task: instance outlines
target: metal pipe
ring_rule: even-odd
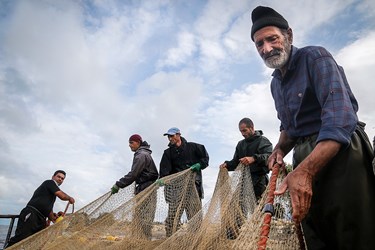
[[[0,219],[11,219],[10,224],[9,222],[9,226],[6,238],[4,244],[4,246],[6,246],[11,236],[11,235],[13,228],[15,219],[18,219],[19,217],[19,215],[0,215]]]

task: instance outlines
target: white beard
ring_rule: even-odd
[[[272,51],[272,54],[276,54],[274,56],[264,59],[263,59],[267,67],[275,69],[280,69],[284,67],[288,61],[291,50],[291,44],[286,40],[285,39],[284,45],[284,49],[280,51],[281,50],[276,50]]]

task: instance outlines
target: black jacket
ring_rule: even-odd
[[[242,140],[238,142],[232,161],[226,161],[227,167],[229,171],[233,171],[237,167],[239,163],[239,159],[247,156],[250,157],[254,157],[256,161],[250,167],[251,174],[262,175],[267,174],[269,171],[267,164],[268,158],[271,153],[273,149],[272,144],[267,138],[263,136],[263,132],[261,130],[257,130],[251,137]]]
[[[135,181],[136,183],[136,189],[135,194],[137,194],[146,188],[158,179],[158,172],[155,164],[151,155],[152,151],[150,150],[150,146],[145,140],[139,148],[135,151],[133,159],[132,167],[130,172],[123,177],[119,181],[115,182],[118,187],[123,188],[130,185]]]
[[[187,142],[185,138],[181,137],[182,144],[178,148],[174,145],[168,144],[169,148],[164,151],[160,164],[160,178],[188,169],[192,165],[196,163],[201,163],[201,169],[205,169],[209,163],[209,156],[206,150],[204,145],[192,142]],[[195,182],[199,196],[203,199],[202,173],[200,169],[197,173]]]

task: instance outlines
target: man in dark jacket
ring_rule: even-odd
[[[47,217],[54,222],[57,218],[56,214],[53,212],[53,208],[56,198],[56,196],[63,200],[69,201],[70,204],[74,204],[75,202],[74,198],[61,191],[59,187],[63,182],[67,174],[62,170],[57,170],[52,177],[52,179],[44,181],[35,191],[32,197],[25,208],[21,211],[20,216],[18,220],[15,236],[11,238],[5,248],[9,247],[18,242],[40,231],[46,227],[46,221]]]
[[[202,174],[201,170],[206,168],[208,166],[209,156],[204,145],[192,142],[187,142],[185,138],[181,136],[181,133],[179,129],[174,127],[168,130],[163,136],[168,136],[169,143],[168,148],[164,152],[160,164],[160,178],[183,171],[189,168],[197,173],[195,181],[196,188],[199,198],[202,199],[204,195],[202,180]],[[166,220],[166,229],[167,237],[169,237],[175,230],[173,226],[173,221],[179,221],[183,213],[181,212],[177,214],[177,207],[181,201],[177,198],[180,196],[175,194],[170,196],[166,194],[166,200],[169,205],[168,216]],[[199,206],[186,206],[185,209],[189,221],[201,208],[201,201],[199,201]],[[167,190],[170,187],[166,186]]]
[[[133,161],[131,171],[114,184],[111,190],[111,194],[114,194],[118,192],[120,188],[124,188],[130,185],[134,182],[136,183],[135,194],[136,195],[154,183],[158,176],[158,171],[151,155],[150,145],[145,141],[143,141],[141,135],[135,134],[129,138],[129,147],[134,153]],[[134,218],[133,225],[134,225],[133,236],[135,237],[151,239],[151,232],[156,209],[157,195],[156,190],[146,199],[136,199]]]
[[[263,136],[263,132],[260,130],[255,130],[254,125],[251,119],[247,118],[243,118],[239,123],[239,129],[244,139],[238,142],[234,155],[232,160],[223,162],[219,167],[226,168],[230,171],[235,170],[239,163],[241,163],[248,167],[251,174],[254,190],[255,195],[257,199],[260,199],[268,183],[268,179],[267,174],[269,171],[267,163],[269,155],[272,153],[272,144],[267,138]]]
[[[146,141],[142,141],[142,137],[137,134],[133,134],[129,139],[129,145],[130,149],[134,152],[133,162],[132,166],[131,171],[114,184],[111,190],[111,193],[114,194],[118,192],[120,188],[124,188],[136,181],[135,195],[139,193],[155,182],[158,177],[158,172],[155,164],[151,155],[150,145]]]
[[[244,139],[238,142],[232,161],[226,161],[220,165],[221,168],[225,168],[229,171],[234,171],[241,162],[245,167],[245,171],[250,171],[242,175],[247,177],[249,172],[252,180],[253,188],[256,200],[259,200],[265,190],[268,183],[268,178],[267,174],[269,171],[267,163],[269,155],[272,153],[272,144],[267,138],[263,136],[263,132],[260,130],[255,130],[252,120],[248,118],[242,118],[239,123],[239,130],[244,138]],[[235,210],[235,205],[231,206],[232,211],[228,212],[234,216],[236,223],[225,228],[227,237],[229,239],[234,239],[238,236],[240,227],[241,227],[246,217],[247,212],[253,210],[248,203],[243,200],[233,201],[231,202],[239,202],[239,205],[241,212]],[[241,195],[242,199],[249,197],[249,191],[244,189],[242,185]],[[250,194],[251,198],[253,194]]]

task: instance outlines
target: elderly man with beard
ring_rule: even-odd
[[[375,249],[375,213],[375,178],[371,163],[373,156],[371,144],[364,130],[364,123],[359,122],[357,116],[358,104],[350,88],[342,67],[338,65],[330,53],[322,47],[312,46],[297,49],[293,44],[293,32],[285,18],[270,7],[257,6],[252,13],[252,22],[251,37],[259,54],[267,66],[275,69],[272,75],[271,89],[279,119],[281,123],[279,140],[268,160],[269,169],[276,163],[283,164],[283,159],[293,148],[293,171],[288,175],[275,193],[277,195],[282,194],[288,189],[291,197],[294,221],[302,225],[308,249]]]

